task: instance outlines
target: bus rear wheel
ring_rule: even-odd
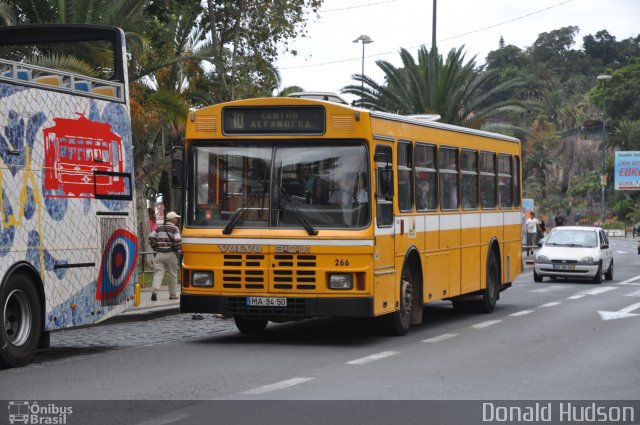
[[[265,331],[268,321],[265,319],[255,319],[249,318],[242,316],[234,316],[234,320],[235,324],[239,331],[243,334],[247,334],[254,335],[263,333]]]
[[[389,333],[394,336],[401,336],[406,334],[410,327],[412,310],[414,302],[414,291],[413,278],[410,272],[406,268],[403,272],[400,288],[399,310],[386,316],[386,324]]]
[[[0,322],[0,367],[19,367],[28,364],[31,360],[38,346],[42,331],[42,312],[38,294],[32,279],[22,273],[16,273],[10,277],[0,289],[0,311],[2,320]]]

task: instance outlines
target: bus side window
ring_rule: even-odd
[[[398,144],[398,200],[400,212],[411,211],[413,207],[414,192],[413,187],[413,171],[412,146],[410,142],[402,142]]]
[[[376,195],[377,223],[378,227],[389,227],[393,225],[393,174],[392,151],[390,146],[378,145],[375,152],[376,166],[377,171],[376,174]]]

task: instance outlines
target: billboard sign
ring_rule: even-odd
[[[615,190],[640,190],[640,151],[619,151],[615,153],[615,166],[614,170]]]

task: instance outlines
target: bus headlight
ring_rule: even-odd
[[[329,285],[330,289],[344,290],[348,290],[353,288],[353,280],[351,274],[331,274],[329,277]]]
[[[214,278],[213,272],[207,271],[194,271],[192,273],[191,284],[196,287],[213,287],[213,280],[214,282],[213,276]]]

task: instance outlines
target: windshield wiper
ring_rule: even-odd
[[[264,194],[263,190],[254,192],[249,195],[250,200],[246,205],[239,209],[232,215],[223,231],[223,234],[227,235],[232,233],[233,230],[240,221],[243,220],[247,213],[253,206],[257,200],[262,198]]]
[[[292,198],[282,186],[280,190],[281,195],[285,200],[291,208],[295,215],[307,231],[309,235],[315,236],[319,233],[315,230],[304,214],[297,206]]]

